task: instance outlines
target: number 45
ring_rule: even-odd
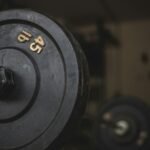
[[[38,53],[38,54],[42,52],[45,45],[45,43],[42,37],[40,36],[39,35],[36,39],[35,38],[33,43],[31,43],[30,48],[31,50]]]

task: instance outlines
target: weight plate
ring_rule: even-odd
[[[0,150],[7,150],[17,149],[28,150],[46,150],[52,143],[56,142],[56,140],[67,127],[73,119],[71,118],[76,118],[78,113],[82,109],[81,105],[87,98],[88,82],[88,71],[85,59],[77,43],[69,32],[65,30],[53,20],[47,17],[35,12],[27,10],[11,10],[11,11],[0,12],[0,65],[6,69],[11,70],[14,80],[14,87],[12,91],[6,93],[4,98],[0,97]]]
[[[149,107],[140,100],[138,98],[132,97],[117,97],[110,101],[107,105],[103,107],[99,115],[99,122],[97,126],[98,132],[97,136],[98,142],[98,149],[109,150],[114,150],[112,149],[119,150],[147,150],[150,148],[149,144],[150,138],[150,114]]]

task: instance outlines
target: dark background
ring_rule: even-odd
[[[86,55],[91,76],[90,80],[91,92],[87,107],[78,130],[64,147],[65,150],[90,150],[95,148],[95,132],[94,128],[97,117],[97,113],[101,108],[103,103],[105,103],[110,97],[121,95],[129,95],[138,97],[142,100],[149,104],[150,92],[149,93],[150,85],[150,65],[149,61],[150,53],[150,41],[150,9],[149,11],[150,4],[150,0],[0,0],[0,9],[5,10],[13,8],[26,8],[38,11],[54,18],[63,25],[68,27],[76,37],[84,51]]]

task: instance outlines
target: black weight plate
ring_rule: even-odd
[[[7,150],[18,149],[27,150],[44,150],[50,146],[62,132],[68,123],[72,115],[76,116],[76,106],[80,107],[81,99],[86,99],[87,81],[87,69],[85,61],[81,54],[80,50],[72,36],[67,32],[66,32],[54,21],[38,13],[27,10],[11,10],[11,11],[0,12],[0,66],[4,66],[12,71],[14,75],[15,87],[11,93],[9,93],[7,99],[0,99],[0,150]]]
[[[113,99],[104,106],[100,112],[99,117],[99,121],[97,125],[97,145],[98,149],[109,150],[114,150],[112,149],[119,150],[148,150],[150,147],[149,143],[150,139],[150,114],[149,107],[140,100],[137,98],[124,96],[126,97],[118,97]],[[128,121],[133,121],[133,127],[131,132],[130,130],[130,135],[127,135],[122,138],[121,136],[116,138],[114,135],[112,128],[112,123],[117,121],[118,120],[122,119],[122,118],[126,119]],[[108,127],[105,121],[104,116],[106,113],[109,118],[106,118],[110,120],[110,124],[108,121]],[[140,143],[141,137],[144,139],[142,139],[142,143]],[[111,120],[110,118],[111,115]]]

